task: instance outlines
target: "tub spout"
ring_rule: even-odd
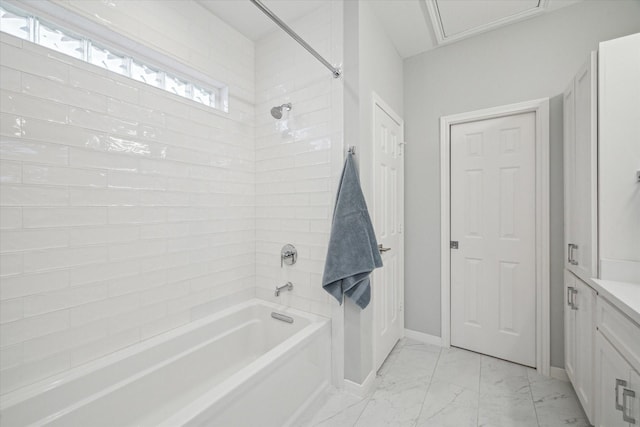
[[[275,297],[279,296],[281,291],[286,290],[290,291],[293,289],[293,285],[291,282],[287,282],[285,285],[278,287],[277,285],[275,291]]]

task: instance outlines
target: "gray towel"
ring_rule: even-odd
[[[370,303],[370,273],[376,268],[382,267],[382,260],[379,252],[375,234],[360,185],[357,171],[352,158],[353,154],[349,153],[345,162],[337,195],[328,250],[322,282],[323,288],[338,300],[341,305],[344,294],[356,303],[359,307],[364,309]]]

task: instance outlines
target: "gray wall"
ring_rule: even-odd
[[[370,208],[371,206],[371,192],[373,188],[372,162],[373,138],[372,92],[376,92],[395,112],[401,115],[403,111],[403,61],[384,32],[375,15],[367,2],[344,1],[345,44],[344,85],[345,108],[344,112],[345,124],[344,129],[345,145],[355,145],[357,149],[356,159],[359,169],[362,188]],[[345,378],[361,384],[370,372],[373,366],[372,330],[373,318],[373,304],[362,310],[348,300],[345,303]]]
[[[551,365],[563,367],[563,244],[562,115],[561,94],[590,51],[597,49],[598,42],[640,31],[640,1],[589,0],[569,7],[406,59],[404,63],[404,98],[405,132],[407,142],[405,204],[406,220],[405,263],[405,324],[408,329],[440,336],[440,243],[439,120],[441,116],[546,97],[551,98],[550,122],[551,167]]]
[[[373,100],[372,93],[374,92],[392,109],[402,118],[403,112],[403,61],[390,40],[387,36],[367,1],[358,2],[359,20],[359,43],[358,47],[359,67],[358,82],[359,104],[359,139],[350,141],[345,141],[347,145],[356,145],[359,149],[356,157],[360,167],[360,175],[363,191],[370,207],[373,194],[374,179],[372,171],[373,153]]]

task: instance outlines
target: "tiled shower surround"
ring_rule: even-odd
[[[63,371],[191,321],[236,299],[255,296],[254,44],[193,2],[172,1],[150,2],[62,2],[84,16],[101,16],[101,23],[204,72],[230,85],[230,112],[225,114],[5,34],[1,37],[1,207],[0,364],[0,389],[3,393]]]
[[[343,108],[342,103],[343,79],[332,79],[330,72],[282,31],[276,31],[256,43],[256,128],[256,292],[258,297],[330,317],[336,302],[320,287],[327,249],[335,195],[344,156],[342,137]],[[342,1],[330,1],[310,14],[288,24],[322,55],[332,61],[342,57]],[[280,268],[280,250],[285,243],[295,244],[299,254],[298,263]],[[292,110],[283,114],[282,120],[275,120],[270,114],[271,107],[291,102]],[[294,285],[293,292],[282,292],[279,298],[274,296],[273,287],[291,281]]]
[[[0,285],[0,393],[4,393],[87,362],[176,327],[239,300],[255,296],[328,316],[337,305],[320,287],[335,192],[343,160],[342,129],[342,80],[334,80],[325,68],[281,32],[272,33],[255,44],[191,1],[151,1],[59,1],[63,6],[176,59],[229,85],[229,113],[222,113],[4,34],[1,38],[1,97],[0,202],[2,275]],[[323,55],[338,64],[342,55],[342,1],[335,0],[290,25]],[[279,251],[285,243],[293,243],[299,251],[298,264],[280,269]],[[270,107],[291,101],[293,109],[277,122],[269,113]],[[276,299],[272,289],[290,279],[295,288]]]

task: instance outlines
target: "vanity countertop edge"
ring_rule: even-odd
[[[617,308],[630,318],[637,324],[640,325],[640,283],[623,282],[591,278],[589,281],[594,290],[611,304]]]

